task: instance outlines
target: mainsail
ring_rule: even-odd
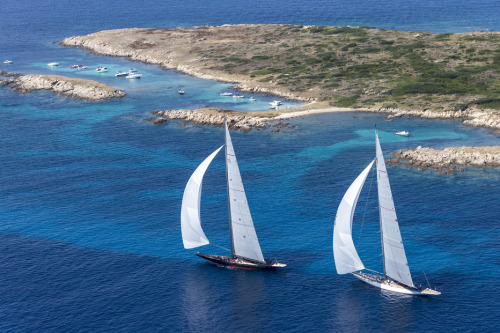
[[[244,258],[260,262],[265,262],[262,253],[258,240],[250,212],[239,169],[227,125],[225,121],[226,159],[226,170],[230,220],[231,242],[231,251],[233,256]]]
[[[352,224],[354,212],[362,189],[368,174],[375,161],[372,161],[361,173],[354,181],[344,195],[338,209],[335,221],[333,240],[333,247],[336,269],[338,274],[345,274],[364,269],[365,268],[356,251],[352,237]]]
[[[376,159],[379,207],[384,263],[384,271],[387,276],[408,286],[414,286],[412,280],[411,275],[406,257],[400,232],[390,185],[383,154],[381,149],[377,133],[376,134]]]
[[[181,217],[181,228],[184,247],[188,249],[210,244],[201,226],[200,215],[200,203],[203,177],[207,169],[214,158],[223,146],[221,146],[203,161],[194,172],[187,183],[182,200]]]

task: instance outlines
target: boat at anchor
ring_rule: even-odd
[[[375,132],[376,146],[376,157],[361,173],[354,181],[344,195],[338,208],[335,220],[333,239],[333,250],[337,274],[345,274],[350,273],[362,281],[382,289],[405,294],[422,295],[440,295],[440,292],[414,283],[409,268],[402,240],[386,167],[377,132]],[[366,269],[358,255],[352,239],[352,224],[354,213],[359,196],[368,174],[376,162],[378,195],[384,274],[369,270],[379,274],[370,274],[361,271]]]
[[[204,254],[197,252],[196,255],[220,266],[234,268],[268,270],[285,267],[286,264],[264,258],[261,249],[254,226],[242,181],[227,124],[225,120],[225,145],[226,177],[229,213],[229,226],[231,245],[230,256]],[[182,200],[181,217],[181,229],[184,248],[189,249],[211,244],[220,247],[210,242],[206,236],[201,226],[200,213],[200,205],[203,176],[213,159],[224,145],[216,150],[203,161],[194,172],[187,183]]]
[[[408,137],[409,136],[409,132],[407,131],[397,131],[392,134],[402,136]]]

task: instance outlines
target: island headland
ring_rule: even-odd
[[[0,76],[7,77],[10,79],[0,80],[0,86],[8,85],[14,92],[23,93],[29,93],[35,90],[46,90],[55,93],[60,96],[91,101],[97,101],[112,98],[120,98],[126,95],[122,90],[117,89],[96,81],[78,78],[73,78],[55,75],[23,75],[11,73],[0,72]]]
[[[225,25],[170,29],[148,29],[138,28],[101,31],[89,35],[69,37],[60,42],[61,45],[81,48],[102,55],[123,57],[172,69],[197,77],[235,83],[237,89],[268,94],[308,102],[305,108],[287,110],[288,115],[294,111],[337,112],[341,109],[381,112],[396,116],[404,115],[431,118],[457,118],[467,120],[464,125],[489,127],[496,130],[500,129],[500,32],[449,33],[443,34],[385,30],[366,27],[332,27],[289,25]]]
[[[257,112],[242,112],[209,108],[193,110],[163,110],[150,112],[156,116],[146,119],[158,125],[174,118],[197,124],[220,126],[224,118],[228,119],[231,129],[244,130],[274,126],[279,130],[287,126],[282,120],[316,113],[360,111],[386,113],[388,119],[404,116],[437,119],[460,119],[464,125],[489,128],[500,132],[500,32],[447,33],[443,34],[386,30],[367,27],[333,27],[290,25],[247,25],[243,24],[169,29],[147,29],[139,28],[102,31],[84,36],[69,37],[59,43],[64,46],[82,48],[95,54],[122,57],[171,69],[196,77],[234,83],[237,90],[261,93],[307,102],[298,108]],[[415,151],[396,154],[397,162],[443,170],[452,170],[450,166],[463,165],[457,154],[463,157],[463,152],[439,151],[428,148],[419,148]],[[497,166],[498,157],[488,158],[490,152],[478,147],[470,147],[472,158],[478,158],[476,153],[482,155],[480,165]],[[423,154],[424,149],[429,149],[433,153]],[[466,164],[475,165],[470,158]]]

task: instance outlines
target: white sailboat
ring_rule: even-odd
[[[353,182],[343,197],[338,209],[335,221],[333,240],[333,249],[337,274],[344,274],[350,273],[364,282],[382,289],[400,293],[418,295],[440,295],[440,292],[414,284],[410,272],[400,232],[385,162],[376,131],[376,157]],[[352,224],[354,213],[359,196],[368,174],[375,162],[376,164],[381,235],[384,272],[378,275],[361,272],[365,268],[356,251],[352,237]]]
[[[229,132],[226,121],[224,122],[225,132],[225,149],[226,173],[229,214],[229,225],[231,244],[230,256],[215,255],[195,253],[200,257],[219,265],[236,268],[253,269],[272,269],[285,267],[286,264],[264,259],[256,233],[250,211]],[[223,146],[221,146],[201,163],[189,179],[184,192],[181,211],[181,228],[184,247],[188,249],[211,244],[205,234],[201,226],[200,211],[201,190],[203,177],[209,165]]]

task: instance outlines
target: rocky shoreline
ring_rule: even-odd
[[[259,129],[263,129],[271,127],[273,132],[277,132],[290,126],[286,123],[282,123],[277,117],[266,117],[256,116],[249,112],[248,113],[214,108],[203,108],[195,110],[180,109],[176,110],[167,110],[151,111],[154,117],[149,117],[143,120],[149,121],[156,125],[164,123],[170,120],[179,120],[197,125],[220,126],[224,125],[224,119],[228,121],[228,126],[231,130],[244,131],[249,131],[253,128]]]
[[[24,75],[0,72],[0,76],[9,77],[9,79],[0,80],[0,86],[4,86],[8,85],[15,92],[25,94],[30,93],[35,90],[46,90],[55,93],[59,96],[90,101],[97,101],[112,98],[120,98],[126,95],[122,90],[117,89],[96,81],[76,78],[72,78],[55,75],[32,75],[34,74]]]
[[[244,25],[204,26],[193,28],[163,29],[143,29],[139,28],[108,30],[98,32],[84,36],[75,36],[64,39],[59,45],[70,47],[77,47],[101,55],[123,57],[136,61],[158,65],[166,69],[172,69],[196,77],[235,83],[235,88],[244,91],[267,94],[298,101],[313,102],[307,105],[307,112],[300,108],[287,110],[287,114],[300,111],[302,115],[323,112],[339,112],[340,108],[355,111],[387,113],[389,119],[402,116],[419,117],[431,119],[462,119],[464,125],[489,128],[500,132],[500,117],[498,111],[481,109],[459,96],[451,99],[466,106],[463,111],[455,111],[449,102],[424,104],[434,105],[432,109],[419,108],[421,100],[434,101],[440,100],[439,95],[426,99],[421,96],[411,96],[409,105],[415,105],[416,109],[408,110],[403,105],[402,109],[375,106],[336,107],[333,101],[325,101],[326,96],[335,96],[346,93],[354,88],[348,85],[355,81],[344,82],[338,87],[328,88],[328,84],[309,84],[307,89],[294,87],[291,80],[300,66],[287,69],[293,74],[283,72],[286,68],[273,74],[272,61],[276,61],[286,55],[279,53],[281,49],[305,47],[321,35],[313,33],[315,27],[280,25]],[[399,31],[383,31],[375,29],[347,29],[327,27],[332,33],[318,39],[324,41],[337,35],[336,29],[348,31],[338,35],[348,39],[351,33],[371,35],[384,39],[391,43],[396,39],[410,43],[416,38],[429,44],[429,49],[436,58],[430,63],[438,63],[441,59],[435,47],[437,35],[404,33]],[[364,99],[371,97],[381,98],[388,95],[388,89],[376,90],[381,83],[376,80],[365,79],[366,84],[374,86],[369,89],[365,89],[359,98]],[[259,67],[242,71],[231,70],[255,62],[267,74],[260,76]],[[453,38],[465,43],[473,35],[455,34]],[[331,50],[337,52],[337,56],[348,56],[349,52],[338,47]],[[281,46],[262,51],[262,45],[275,45]],[[265,38],[274,34],[278,37],[273,43]],[[349,60],[362,62],[356,65],[363,66],[364,62],[356,57]],[[485,33],[482,38],[495,38]],[[340,43],[343,39],[335,40]],[[487,47],[488,43],[481,47]]]
[[[431,169],[438,170],[440,174],[454,174],[458,171],[464,171],[467,166],[482,168],[489,167],[500,167],[500,147],[496,146],[488,147],[451,147],[440,150],[420,146],[415,149],[411,149],[395,152],[391,155],[394,159],[389,159],[386,163],[396,165],[402,164],[415,167],[420,170]]]

